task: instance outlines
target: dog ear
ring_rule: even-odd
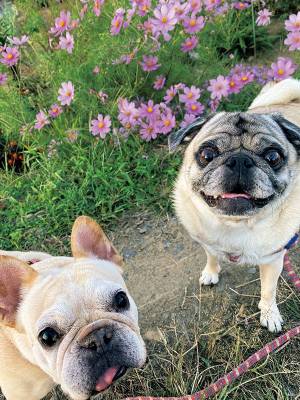
[[[123,260],[105,234],[99,224],[98,224],[92,219],[86,216],[80,216],[75,221],[72,229],[71,242],[72,253],[75,258],[96,258],[111,261],[120,266],[123,264]]]
[[[291,122],[283,117],[281,114],[277,113],[273,114],[272,115],[273,119],[278,123],[282,130],[285,134],[289,142],[293,144],[297,151],[298,155],[300,155],[300,127]]]
[[[38,274],[37,272],[24,262],[12,257],[6,256],[0,256],[0,324],[14,327],[15,325],[16,312],[20,303],[22,296],[22,292],[26,286],[30,286]]]
[[[184,128],[182,128],[172,133],[168,136],[168,139],[169,151],[172,152],[174,151],[187,135],[189,135],[193,134],[192,139],[199,130],[208,120],[212,118],[214,114],[211,114],[211,115],[203,117],[196,118],[191,124]]]

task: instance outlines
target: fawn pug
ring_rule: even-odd
[[[177,215],[193,239],[202,245],[207,256],[207,262],[200,279],[200,283],[206,285],[218,283],[220,269],[219,260],[226,260],[234,263],[259,265],[261,282],[261,298],[259,303],[261,324],[273,332],[281,330],[283,321],[276,303],[276,292],[277,282],[282,270],[286,244],[294,237],[300,226],[300,81],[289,79],[281,82],[268,84],[253,102],[247,112],[220,112],[203,119],[199,118],[193,124],[170,135],[169,141],[170,147],[175,148],[190,132],[194,135],[185,152],[183,163],[174,189],[174,202]]]
[[[137,308],[123,281],[121,266],[122,260],[97,223],[88,217],[82,216],[75,221],[72,231],[71,244],[73,257],[53,257],[45,253],[31,252],[0,252],[0,387],[7,400],[39,400],[48,393],[55,384],[60,384],[63,390],[74,400],[83,400],[106,389],[126,372],[127,368],[144,366],[146,354],[145,347],[139,331]]]

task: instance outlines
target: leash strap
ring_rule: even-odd
[[[207,399],[215,395],[226,386],[230,384],[244,374],[254,365],[265,358],[271,353],[282,346],[296,336],[300,334],[300,326],[296,326],[264,346],[231,371],[204,389],[191,395],[188,395],[180,397],[150,397],[152,396],[144,397],[130,397],[122,400],[202,400]],[[295,272],[292,267],[288,254],[286,254],[284,258],[284,268],[287,273],[289,278],[295,285],[296,289],[300,291],[300,277]],[[298,235],[295,235],[284,248],[289,249],[295,245],[298,239]]]

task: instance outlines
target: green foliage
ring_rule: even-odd
[[[8,36],[12,36],[15,32],[16,9],[16,8],[12,6],[13,5],[9,3],[5,1],[4,1],[2,6],[0,3],[0,44],[4,44]]]

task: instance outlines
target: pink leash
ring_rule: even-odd
[[[272,341],[256,352],[238,366],[228,373],[206,388],[194,394],[180,397],[153,397],[149,396],[135,397],[130,397],[123,400],[200,400],[207,399],[217,394],[222,389],[243,375],[254,365],[268,356],[268,355],[288,342],[294,337],[300,334],[300,325],[291,329]],[[284,258],[284,268],[287,273],[289,278],[294,284],[297,290],[300,291],[300,277],[295,272],[292,267],[288,254],[287,253]]]

